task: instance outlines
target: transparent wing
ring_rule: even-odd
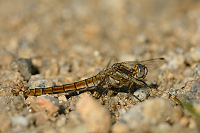
[[[102,75],[103,73],[104,72],[109,69],[110,69],[111,65],[111,60],[112,62],[111,58],[110,60],[105,68],[98,73],[98,74]]]
[[[121,62],[120,64],[124,65],[125,66],[133,68],[135,65],[139,63],[148,67],[154,66],[155,67],[160,67],[161,66],[166,62],[164,58],[154,58],[156,59],[152,59],[141,61],[129,61]]]

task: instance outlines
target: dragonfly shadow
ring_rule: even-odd
[[[74,96],[77,96],[82,93],[89,91],[93,94],[94,92],[98,90],[96,87],[92,87],[90,88],[85,88],[78,90],[80,91],[69,92],[69,93],[65,95],[66,99],[68,99]]]
[[[70,92],[70,93],[65,95],[66,99],[68,99],[73,96],[77,96],[79,94],[76,92]]]
[[[151,88],[156,89],[160,86],[159,85],[154,83],[153,85],[153,83],[146,87],[147,86],[142,86],[135,83],[134,83],[131,89],[130,93],[133,94],[135,93],[133,92],[137,92],[135,91],[142,89],[150,87],[148,88],[153,89]],[[113,88],[109,89],[113,91],[111,95],[109,96],[116,96],[119,92],[128,93],[130,92],[128,92],[129,88],[127,85],[123,85],[125,86],[118,87],[114,88],[116,87],[111,87]]]

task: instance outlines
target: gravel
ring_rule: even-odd
[[[50,133],[63,132],[108,132],[112,133],[135,132],[157,132],[161,133],[172,132],[198,132],[198,122],[191,112],[184,107],[174,97],[178,98],[181,103],[187,102],[200,114],[199,94],[200,86],[200,27],[199,22],[200,6],[200,2],[196,0],[185,0],[177,1],[171,0],[165,1],[155,0],[151,1],[147,0],[143,0],[139,1],[135,0],[95,1],[90,0],[82,1],[76,0],[72,1],[20,0],[15,4],[10,0],[1,0],[0,5],[0,60],[0,132],[4,133],[11,132]],[[54,94],[45,95],[36,97],[32,96],[25,97],[21,91],[28,89],[32,89],[40,87],[49,87],[71,83],[88,78],[97,74],[107,66],[109,61],[111,61],[110,65],[118,62],[127,61],[137,61],[164,57],[166,62],[158,67],[153,63],[146,64],[148,67],[148,74],[144,81],[152,87],[143,87],[134,85],[131,91],[132,95],[128,93],[128,85],[112,88],[104,92],[100,98],[93,97],[98,94],[98,90],[86,91],[78,93]],[[100,89],[107,89],[106,85]],[[132,93],[140,99],[135,98]]]

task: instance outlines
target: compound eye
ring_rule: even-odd
[[[145,75],[145,71],[146,73],[145,68],[143,65],[139,64],[137,64],[136,68],[137,66],[136,70],[136,74],[137,78],[143,78]]]

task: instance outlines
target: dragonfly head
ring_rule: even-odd
[[[136,75],[136,78],[140,79],[144,79],[146,76],[148,71],[146,66],[141,64],[136,64],[134,67],[134,69],[136,73],[135,77]]]

